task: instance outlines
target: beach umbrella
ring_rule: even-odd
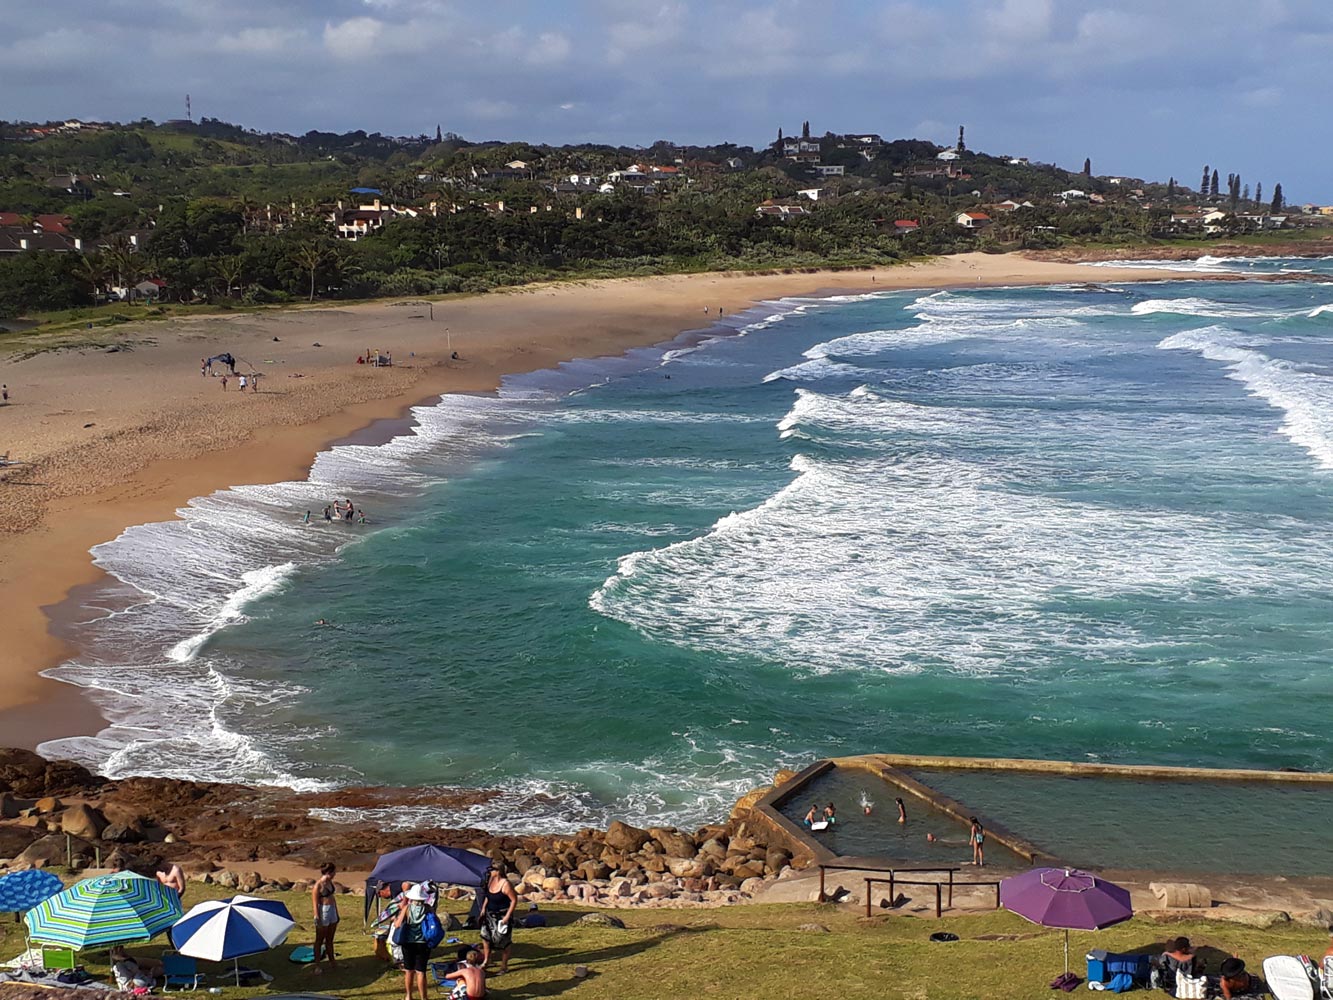
[[[52,873],[39,869],[32,869],[16,872],[0,877],[0,912],[24,913],[64,889],[64,883]]]
[[[492,861],[488,856],[457,848],[443,847],[428,844],[403,849],[381,855],[366,882],[365,915],[367,920],[375,889],[384,884],[400,884],[405,881],[416,883],[427,881],[438,883],[475,887],[481,886]]]
[[[1083,871],[1065,868],[1038,868],[1004,880],[1000,884],[1000,905],[1034,923],[1048,927],[1064,929],[1065,972],[1069,972],[1068,949],[1068,930],[1073,929],[1093,930],[1104,928],[1130,919],[1133,913],[1128,890]]]
[[[287,908],[282,902],[245,895],[239,895],[227,900],[209,900],[196,905],[171,927],[169,936],[175,949],[184,955],[209,961],[234,960],[237,985],[240,984],[238,957],[256,954],[282,944],[296,923]]]
[[[83,880],[41,902],[25,914],[30,938],[37,942],[80,949],[148,940],[170,927],[182,914],[181,902],[175,891],[157,881],[129,872],[123,872]]]

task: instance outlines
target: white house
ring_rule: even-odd
[[[845,166],[838,164],[815,164],[813,168],[820,176],[824,177],[841,176],[845,176]]]
[[[1065,201],[1083,199],[1087,197],[1086,192],[1076,189],[1070,189],[1060,193],[1059,197]]]
[[[992,220],[986,213],[980,212],[965,212],[959,214],[956,219],[957,224],[966,229],[973,230],[984,229],[992,224]]]
[[[797,191],[797,196],[806,198],[812,202],[816,202],[821,198],[823,188],[811,188]]]
[[[526,161],[518,160],[516,159],[505,164],[505,168],[512,170],[529,170],[529,165]]]

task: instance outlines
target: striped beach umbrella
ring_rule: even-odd
[[[239,895],[227,900],[210,900],[199,903],[171,927],[170,936],[173,945],[180,954],[209,961],[221,961],[259,953],[282,944],[295,924],[287,907],[279,901]],[[239,986],[239,964],[235,975]]]
[[[179,898],[174,890],[156,881],[130,872],[124,872],[84,880],[42,902],[25,914],[30,938],[39,943],[67,946],[76,950],[147,940],[167,929],[180,917],[182,910]]]
[[[0,912],[9,912],[20,913],[25,912],[64,889],[64,884],[58,877],[47,871],[39,869],[31,869],[11,873],[0,878]]]

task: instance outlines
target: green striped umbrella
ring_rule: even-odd
[[[25,914],[31,939],[41,943],[71,947],[76,950],[147,940],[170,927],[182,914],[181,901],[174,890],[156,881],[130,872],[126,872],[83,880],[42,902]]]

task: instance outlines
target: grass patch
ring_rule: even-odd
[[[853,912],[815,904],[736,906],[710,910],[610,910],[626,922],[627,930],[573,926],[581,908],[553,906],[544,909],[552,927],[517,932],[511,972],[490,983],[496,996],[522,998],[574,995],[584,1000],[654,1000],[663,996],[770,999],[809,991],[840,998],[926,998],[942,1000],[1000,996],[1008,998],[1048,996],[1047,983],[1062,970],[1062,935],[1003,912],[949,917],[939,921],[894,915],[865,920]],[[339,970],[318,976],[285,960],[292,947],[314,941],[308,894],[277,893],[299,922],[286,947],[245,961],[276,977],[267,987],[238,989],[228,985],[219,968],[201,963],[203,971],[220,972],[204,985],[219,985],[236,1000],[281,992],[311,991],[370,1000],[391,1000],[402,995],[402,975],[373,958],[371,938],[360,927],[360,897],[340,897]],[[1255,971],[1266,955],[1323,951],[1323,934],[1291,925],[1265,931],[1227,923],[1199,921],[1162,925],[1136,920],[1100,933],[1071,933],[1071,965],[1081,973],[1084,953],[1093,946],[1119,951],[1158,950],[1167,938],[1187,934],[1215,972],[1223,954],[1240,954]],[[23,949],[22,925],[5,922],[0,947],[5,958]],[[191,884],[185,905],[230,894],[214,887]],[[90,973],[106,974],[106,952],[81,956]],[[932,944],[927,937],[936,930],[950,930],[962,939],[954,944]],[[156,956],[162,944],[133,946],[131,953]],[[584,981],[573,976],[575,965],[585,965],[592,973]],[[797,930],[806,923],[821,923],[830,933]],[[465,904],[450,903],[444,908],[462,916]],[[464,942],[475,942],[475,932],[462,932]]]

